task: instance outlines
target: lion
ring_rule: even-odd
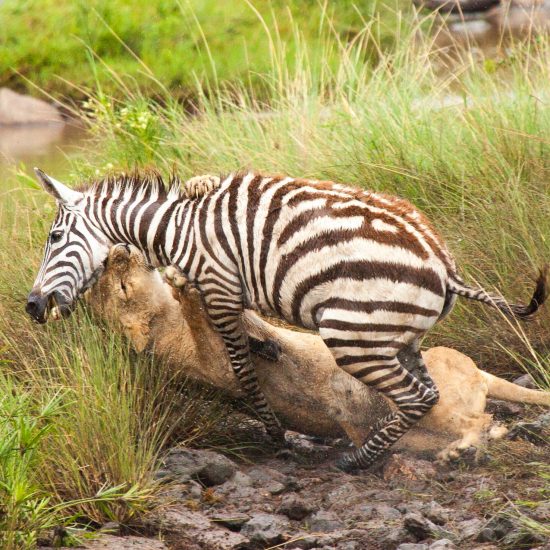
[[[111,249],[104,273],[86,298],[94,311],[110,323],[121,328],[137,351],[149,350],[172,368],[194,380],[218,388],[232,397],[243,397],[222,340],[209,321],[198,290],[173,268],[168,268],[164,276],[149,266],[139,249],[126,245],[116,245]],[[346,434],[357,448],[363,444],[374,425],[391,411],[391,404],[378,393],[338,368],[332,356],[319,336],[271,324],[248,309],[242,317],[258,357],[255,361],[259,382],[267,400],[285,427],[306,434],[325,437],[340,437]],[[427,439],[436,443],[439,460],[456,459],[465,448],[482,445],[488,438],[505,436],[506,428],[494,423],[491,415],[485,412],[486,397],[550,406],[550,393],[521,387],[479,369],[468,356],[446,347],[434,347],[422,353],[429,373],[439,388],[440,400],[399,446],[424,451]],[[441,437],[414,439],[419,431],[428,431]]]

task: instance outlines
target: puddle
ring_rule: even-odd
[[[28,125],[0,126],[0,186],[5,187],[6,182],[11,179],[15,166],[24,165],[25,170],[30,171],[35,164],[55,173],[66,172],[70,163],[70,156],[76,154],[85,141],[86,133],[82,126],[75,122],[70,121],[64,124]]]

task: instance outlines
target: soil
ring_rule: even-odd
[[[494,442],[486,449],[472,449],[453,464],[438,464],[433,457],[401,449],[382,460],[375,469],[354,475],[339,471],[334,466],[336,458],[350,447],[344,440],[321,441],[290,433],[291,450],[273,451],[263,438],[261,426],[251,421],[243,421],[231,436],[243,444],[237,454],[225,455],[215,451],[176,447],[169,452],[158,475],[165,484],[162,505],[135,527],[111,526],[113,532],[89,544],[88,548],[176,550],[264,549],[269,548],[341,550],[406,550],[526,548],[550,549],[548,521],[550,517],[549,453],[550,415],[535,407],[507,407],[500,402],[491,405],[496,415],[502,415],[510,427],[519,425],[510,438]],[[521,428],[521,422],[537,420],[546,426],[537,436]]]

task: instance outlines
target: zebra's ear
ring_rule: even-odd
[[[83,193],[75,191],[71,189],[62,183],[49,176],[39,169],[35,167],[34,169],[36,176],[46,191],[62,204],[67,205],[74,205],[83,197]]]

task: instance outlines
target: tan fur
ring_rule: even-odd
[[[197,198],[202,196],[219,187],[221,179],[217,176],[211,175],[199,175],[191,178],[184,183],[183,186],[184,193],[190,198]]]
[[[165,270],[172,286],[165,283],[159,273],[148,269],[140,252],[133,248],[119,245],[111,250],[106,271],[92,291],[90,302],[96,311],[110,321],[120,325],[138,351],[149,348],[158,356],[191,378],[221,389],[233,396],[242,396],[221,338],[210,325],[198,291],[188,285],[185,279],[172,268]],[[261,340],[272,339],[280,345],[282,353],[278,363],[254,358],[260,385],[269,403],[287,428],[314,435],[338,436],[344,433],[359,447],[365,440],[372,425],[390,411],[389,404],[374,390],[364,385],[337,367],[331,354],[318,335],[294,331],[268,323],[253,312],[246,311],[243,320],[249,334]],[[437,346],[423,353],[428,370],[440,390],[440,402],[420,421],[419,428],[448,437],[418,437],[419,429],[405,436],[402,446],[424,448],[428,443],[440,450],[439,457],[445,460],[457,456],[462,449],[480,444],[487,436],[501,437],[507,430],[492,425],[492,417],[485,412],[486,396],[531,403],[550,404],[550,394],[522,388],[479,370],[471,359],[458,351]],[[449,444],[449,435],[460,437]]]
[[[550,406],[550,393],[536,390],[527,389],[480,370],[470,358],[455,350],[444,347],[434,347],[422,353],[431,375],[436,381],[442,397],[436,407],[419,423],[430,429],[460,434],[461,438],[453,442],[439,453],[440,458],[445,459],[454,458],[464,449],[470,446],[478,446],[486,436],[495,439],[504,436],[507,432],[506,428],[493,424],[491,415],[485,412],[487,397],[517,402],[545,405]]]

